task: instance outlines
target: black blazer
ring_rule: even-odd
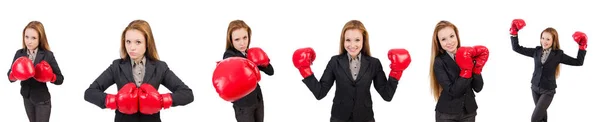
[[[545,89],[551,90],[557,88],[555,75],[556,73],[556,69],[560,63],[573,66],[583,66],[585,56],[587,51],[585,50],[579,50],[578,52],[577,59],[571,57],[565,54],[562,50],[558,49],[558,50],[552,49],[544,64],[541,63],[541,58],[543,50],[541,46],[536,46],[536,48],[526,48],[520,45],[519,44],[518,37],[511,36],[512,46],[513,50],[518,53],[526,56],[534,58],[534,71],[533,76],[531,82],[532,86],[536,86]]]
[[[434,64],[433,68],[436,79],[443,89],[439,97],[435,110],[439,112],[446,113],[468,113],[475,112],[478,108],[475,98],[474,92],[481,92],[484,83],[481,75],[473,74],[472,78],[466,79],[459,76],[460,68],[452,58],[445,52],[435,57]]]
[[[21,95],[25,98],[28,98],[35,102],[41,102],[46,101],[51,99],[51,96],[48,90],[46,83],[39,82],[33,78],[30,78],[30,79],[23,81],[20,82],[21,86],[21,92],[20,90]],[[53,84],[57,85],[61,85],[63,82],[64,78],[52,52],[41,49],[38,49],[35,59],[33,63],[34,66],[38,64],[40,61],[45,60],[51,67],[53,71],[53,72],[56,76],[56,80]],[[27,49],[20,49],[18,50],[17,50],[13,59],[13,63],[11,63],[11,67],[12,69],[12,65],[17,58],[24,56],[28,56],[27,53]],[[11,70],[10,68],[6,76],[10,75]],[[9,80],[11,83],[16,81],[11,81]]]
[[[261,89],[259,84],[257,82],[257,87],[249,94],[233,102],[232,103],[236,106],[243,107],[247,107],[255,104],[263,100],[262,95]],[[226,50],[223,56],[223,60],[224,59],[231,57],[241,57],[246,58],[246,55],[239,51],[234,49],[229,49],[227,50]],[[274,70],[271,64],[270,64],[266,67],[264,67],[258,66],[259,70],[260,70],[271,77],[274,73]]]
[[[379,59],[369,56],[363,54],[360,59],[361,63],[359,72],[356,80],[353,80],[350,69],[348,56],[346,53],[340,55],[332,56],[320,80],[317,80],[314,74],[302,80],[316,98],[318,100],[320,100],[326,96],[333,85],[334,81],[336,82],[336,89],[331,112],[333,118],[344,120],[349,120],[352,115],[353,121],[359,122],[373,120],[374,116],[372,105],[372,100],[370,90],[373,81],[374,86],[377,91],[384,100],[390,102],[394,96],[398,83],[398,79],[392,78],[387,79],[381,63]]]
[[[149,84],[158,89],[161,84],[171,91],[172,100],[172,107],[186,105],[194,101],[193,91],[186,85],[171,71],[166,63],[162,61],[156,61],[148,59],[147,58],[145,66],[145,73],[143,82]],[[125,59],[120,59],[114,60],[112,64],[95,80],[85,92],[84,100],[96,105],[102,109],[106,108],[105,103],[106,93],[104,93],[105,90],[114,84],[116,84],[118,89],[120,89],[126,84],[134,81],[131,62],[129,58]],[[124,114],[115,109],[115,122],[135,122],[139,121],[148,122],[160,122],[160,112],[152,115],[146,115],[139,113],[140,112],[130,115]]]

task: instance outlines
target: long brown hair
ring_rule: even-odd
[[[24,40],[25,35],[25,31],[29,28],[33,29],[38,32],[38,37],[39,43],[38,48],[43,50],[50,51],[50,49],[47,38],[46,36],[44,27],[42,23],[38,21],[32,21],[27,24],[27,25],[23,30],[23,36],[22,45],[23,49],[27,49],[25,42],[25,38]]]
[[[361,51],[361,53],[362,55],[371,56],[370,52],[369,39],[368,33],[363,23],[357,20],[351,20],[345,24],[342,30],[340,38],[339,54],[341,55],[342,54],[347,53],[347,52],[344,47],[345,32],[348,30],[353,29],[357,29],[362,32],[363,38],[363,45]]]
[[[441,93],[443,89],[436,79],[434,69],[434,63],[436,56],[437,56],[446,52],[442,49],[441,44],[439,44],[438,36],[438,32],[442,29],[449,27],[453,29],[456,35],[457,41],[458,42],[457,47],[461,47],[460,41],[459,34],[458,30],[456,26],[450,22],[445,20],[441,20],[443,21],[438,22],[435,27],[432,38],[432,44],[430,62],[430,85],[434,99],[436,102],[438,100]],[[442,74],[440,75],[444,75],[446,74]]]
[[[252,32],[249,26],[242,20],[235,20],[230,22],[227,30],[226,45],[226,50],[235,50],[235,49],[232,42],[232,32],[238,29],[246,29],[246,30],[248,34],[248,47],[250,44],[251,40],[251,36]]]
[[[552,44],[551,48],[554,50],[560,50],[560,46],[559,41],[558,32],[556,31],[557,30],[551,27],[549,27],[545,29],[540,33],[540,38],[542,38],[543,33],[546,32],[551,34],[552,36]],[[559,78],[558,77],[560,73],[560,64],[558,64],[556,68],[555,78]]]
[[[159,60],[159,58],[156,47],[151,28],[149,24],[149,23],[144,20],[135,20],[131,22],[130,22],[128,26],[126,27],[122,33],[120,54],[122,59],[125,59],[130,58],[127,52],[125,45],[125,35],[128,30],[136,30],[141,31],[146,40],[146,51],[144,55],[147,59],[154,60]]]

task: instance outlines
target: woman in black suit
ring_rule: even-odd
[[[8,74],[10,83],[11,82],[21,81],[21,94],[23,97],[26,112],[30,122],[48,122],[50,117],[51,109],[51,96],[48,90],[47,83],[49,82],[60,86],[63,82],[64,78],[58,65],[53,53],[50,49],[43,24],[38,21],[32,21],[23,29],[23,38],[22,49],[17,50],[13,59],[13,66],[21,67],[22,66],[29,67],[29,71],[16,71],[21,69],[9,69]],[[34,65],[36,69],[32,69]]]
[[[406,50],[402,49],[393,49],[389,51],[388,56],[392,64],[390,65],[391,71],[389,75],[389,80],[385,75],[380,60],[371,56],[370,51],[368,33],[364,25],[359,20],[351,20],[344,25],[340,39],[340,48],[339,55],[332,56],[320,80],[317,80],[310,67],[316,56],[312,48],[302,48],[295,51],[293,57],[294,66],[299,70],[304,79],[302,80],[317,99],[320,100],[325,97],[333,85],[334,81],[336,82],[336,90],[332,108],[330,122],[375,122],[372,105],[372,100],[370,92],[372,82],[375,88],[384,100],[390,102],[394,95],[403,70],[407,68],[410,62],[410,56]]]
[[[235,20],[231,21],[228,27],[226,43],[226,50],[223,55],[223,59],[226,59],[230,57],[238,57],[249,58],[252,62],[256,63],[259,70],[270,76],[274,74],[273,66],[269,62],[269,60],[265,53],[259,48],[255,47],[249,49],[249,45],[251,41],[251,36],[252,32],[249,26],[242,20]],[[245,96],[232,102],[235,113],[236,120],[239,122],[264,122],[264,104],[261,89],[259,84],[257,83],[255,89],[251,92]],[[252,58],[254,57],[262,57],[265,59]],[[261,55],[263,56],[256,56]]]
[[[476,111],[478,107],[475,98],[474,92],[481,92],[483,85],[483,80],[481,77],[481,69],[486,61],[488,56],[482,59],[476,57],[481,61],[474,67],[472,73],[459,65],[459,64],[463,63],[456,59],[460,58],[457,56],[460,45],[460,40],[458,30],[455,25],[447,21],[440,21],[435,28],[432,40],[432,52],[430,66],[430,84],[434,98],[437,102],[435,110],[436,112],[436,122],[475,122],[475,120],[477,113]]]
[[[112,63],[90,86],[85,92],[85,100],[101,108],[119,109],[115,113],[115,122],[161,122],[159,110],[177,106],[183,106],[191,103],[194,99],[192,90],[170,70],[167,64],[159,59],[151,29],[148,23],[143,20],[133,20],[123,32],[121,42],[121,59],[115,59]],[[108,94],[103,92],[108,88],[114,84],[116,84],[119,90],[119,94]],[[157,90],[161,84],[170,90],[173,93],[159,94]]]
[[[525,26],[525,21],[521,19],[514,19],[511,25],[511,35],[512,47],[515,52],[530,57],[534,58],[535,68],[531,82],[532,84],[531,88],[534,101],[536,106],[533,112],[531,120],[533,122],[544,122],[548,121],[547,110],[551,103],[557,88],[556,79],[558,77],[560,70],[559,64],[564,64],[574,66],[583,66],[587,45],[587,36],[581,32],[576,32],[573,35],[574,41],[578,43],[579,47],[577,58],[573,58],[565,54],[560,48],[559,40],[557,31],[553,28],[547,28],[543,30],[540,36],[540,44],[542,45],[535,48],[527,48],[520,45],[519,46],[518,31]]]

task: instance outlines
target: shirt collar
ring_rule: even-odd
[[[357,56],[356,60],[360,61],[362,55],[360,52]],[[347,55],[349,59],[349,61],[353,61],[352,57],[348,52]]]
[[[37,48],[32,51],[34,52],[32,52],[28,49],[26,49],[27,53],[27,54],[31,55],[32,54],[37,54],[39,48]]]
[[[136,66],[136,64],[146,65],[144,64],[146,64],[146,60],[145,56],[141,58],[143,59],[141,61],[136,63],[132,58],[131,61],[132,66]]]
[[[454,53],[451,53],[447,51],[446,52],[454,61],[455,55]]]

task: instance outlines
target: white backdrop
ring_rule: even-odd
[[[430,93],[428,76],[432,34],[435,24],[441,20],[448,20],[458,26],[463,46],[469,46],[477,44],[486,45],[490,51],[490,57],[483,73],[485,84],[483,90],[476,97],[479,106],[477,120],[482,122],[529,121],[534,107],[530,89],[530,81],[533,70],[533,59],[518,54],[511,49],[509,31],[511,20],[515,18],[523,18],[528,24],[520,33],[521,45],[528,47],[539,46],[539,33],[548,26],[558,29],[561,47],[569,56],[576,57],[578,47],[570,35],[577,31],[584,31],[589,37],[589,47],[584,67],[575,67],[563,65],[556,95],[548,111],[550,120],[564,122],[590,121],[596,119],[600,108],[596,89],[600,83],[591,75],[598,75],[594,69],[598,67],[598,29],[597,8],[592,3],[573,0],[557,2],[523,2],[519,0],[509,0],[477,2],[451,1],[387,2],[365,1],[240,1],[221,0],[217,1],[190,2],[108,1],[13,1],[0,3],[0,60],[0,71],[9,69],[15,51],[21,47],[22,30],[29,21],[38,20],[44,24],[51,48],[65,77],[64,85],[58,86],[49,84],[53,105],[51,121],[60,122],[83,120],[87,122],[105,122],[114,120],[114,111],[100,109],[83,98],[85,89],[111,64],[112,60],[119,58],[119,43],[121,31],[134,19],[144,19],[150,23],[155,37],[160,58],[168,63],[171,69],[194,91],[195,101],[191,104],[162,111],[162,119],[167,122],[180,121],[202,121],[235,122],[232,105],[218,97],[212,85],[211,80],[216,61],[221,59],[224,51],[227,25],[231,20],[242,19],[252,28],[253,33],[251,47],[261,47],[268,53],[276,75],[268,77],[264,74],[261,82],[265,104],[265,122],[329,122],[334,87],[326,97],[318,102],[301,81],[301,77],[291,60],[294,49],[309,46],[313,47],[318,55],[313,67],[316,77],[320,77],[330,57],[338,53],[339,36],[343,25],[351,19],[362,20],[370,34],[372,55],[381,59],[383,66],[388,66],[387,51],[392,48],[407,48],[411,54],[412,62],[402,77],[393,101],[385,102],[372,87],[375,117],[378,122],[416,121],[421,122],[433,122],[435,103]],[[10,83],[4,75],[0,84],[1,121],[18,122],[28,121],[19,92],[20,83]],[[117,93],[114,85],[105,92]],[[163,93],[169,91],[161,86],[159,91]],[[390,68],[384,68],[387,75]]]

